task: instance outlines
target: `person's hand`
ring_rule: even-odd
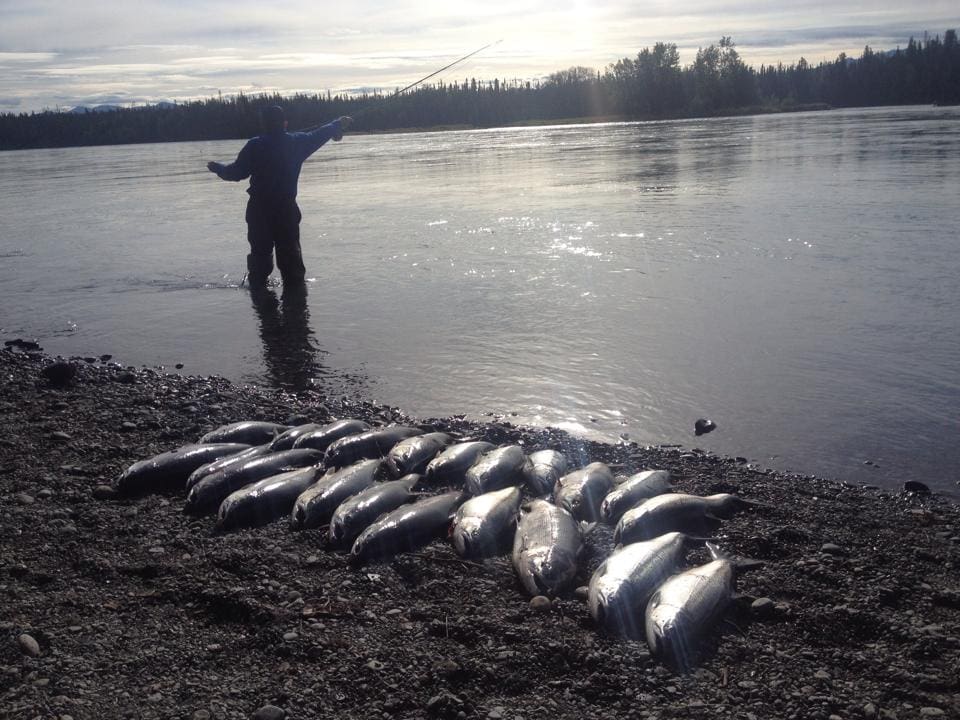
[[[336,133],[332,138],[334,141],[338,141],[342,140],[343,132],[347,130],[352,123],[352,118],[348,116],[342,116],[337,119],[337,123],[339,124],[340,132]]]
[[[219,163],[212,161],[207,164],[207,169],[211,172],[218,174],[222,165]]]

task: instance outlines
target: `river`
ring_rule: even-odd
[[[310,386],[359,393],[419,416],[503,417],[516,424],[556,425],[589,437],[694,447],[746,458],[761,465],[894,488],[908,478],[956,493],[960,462],[960,108],[907,107],[729,118],[348,137],[325,146],[305,164],[300,183],[303,249],[310,282],[305,306],[257,298],[238,286],[245,268],[244,184],[223,183],[203,169],[208,160],[231,161],[242,141],[17,151],[0,154],[0,339],[37,338],[49,353],[76,356],[111,354],[123,364],[157,366],[295,389]],[[717,431],[695,438],[693,422],[703,416],[717,422]]]

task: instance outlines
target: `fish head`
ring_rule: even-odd
[[[470,517],[465,517],[458,520],[453,527],[451,533],[453,543],[457,553],[463,557],[470,557],[481,550],[478,534],[480,530],[480,523],[478,518]]]
[[[693,652],[695,645],[695,639],[692,635],[695,631],[695,625],[687,612],[682,608],[662,602],[659,590],[651,598],[648,604],[645,617],[645,635],[651,653],[662,660],[668,666],[678,671],[685,671],[692,667],[694,659]]]
[[[572,580],[575,575],[577,568],[576,558],[562,548],[552,547],[529,555],[529,565],[530,579],[538,594],[553,596],[564,589]]]
[[[291,513],[290,520],[290,529],[294,531],[299,531],[305,529],[306,525],[307,515],[306,508],[304,504],[298,502],[295,505]]]

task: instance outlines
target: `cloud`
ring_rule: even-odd
[[[691,0],[680,4],[673,0],[467,0],[455,3],[425,0],[394,4],[371,0],[324,6],[312,0],[139,0],[135,2],[77,3],[73,0],[4,0],[0,31],[0,97],[15,98],[28,110],[78,103],[83,98],[118,95],[119,89],[141,99],[191,99],[238,92],[338,91],[357,87],[390,89],[410,83],[487,42],[502,38],[504,42],[438,78],[535,78],[576,64],[601,69],[658,41],[675,42],[688,63],[699,48],[730,34],[747,62],[795,62],[802,54],[812,61],[835,57],[839,52],[858,53],[866,43],[881,49],[904,44],[909,36],[960,26],[956,0],[919,0],[907,6],[900,0],[794,0],[776,5],[758,0]]]

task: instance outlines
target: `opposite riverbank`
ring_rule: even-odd
[[[346,396],[307,392],[296,395],[205,378],[75,360],[76,376],[60,387],[43,375],[47,356],[5,349],[0,358],[0,718],[246,718],[266,704],[282,707],[290,718],[539,718],[889,718],[954,717],[960,714],[960,507],[940,496],[885,492],[806,476],[776,473],[694,450],[591,443],[554,430],[523,429],[506,423],[477,424],[454,418],[413,420],[398,410]],[[181,494],[118,501],[100,489],[132,462],[189,442],[213,427],[243,419],[320,422],[353,416],[379,424],[400,420],[497,443],[520,442],[528,449],[561,448],[575,466],[601,460],[628,474],[645,468],[668,468],[683,492],[732,492],[773,506],[727,520],[720,532],[721,545],[735,553],[765,561],[765,567],[742,577],[739,588],[747,596],[711,634],[698,669],[686,676],[675,676],[650,656],[645,643],[622,641],[600,632],[573,593],[558,598],[548,612],[536,614],[516,580],[508,557],[485,563],[463,562],[444,541],[386,563],[353,569],[342,554],[324,551],[319,532],[290,533],[284,523],[220,536],[211,535],[212,519],[184,516]],[[591,534],[578,584],[582,584],[612,548],[609,530]]]

